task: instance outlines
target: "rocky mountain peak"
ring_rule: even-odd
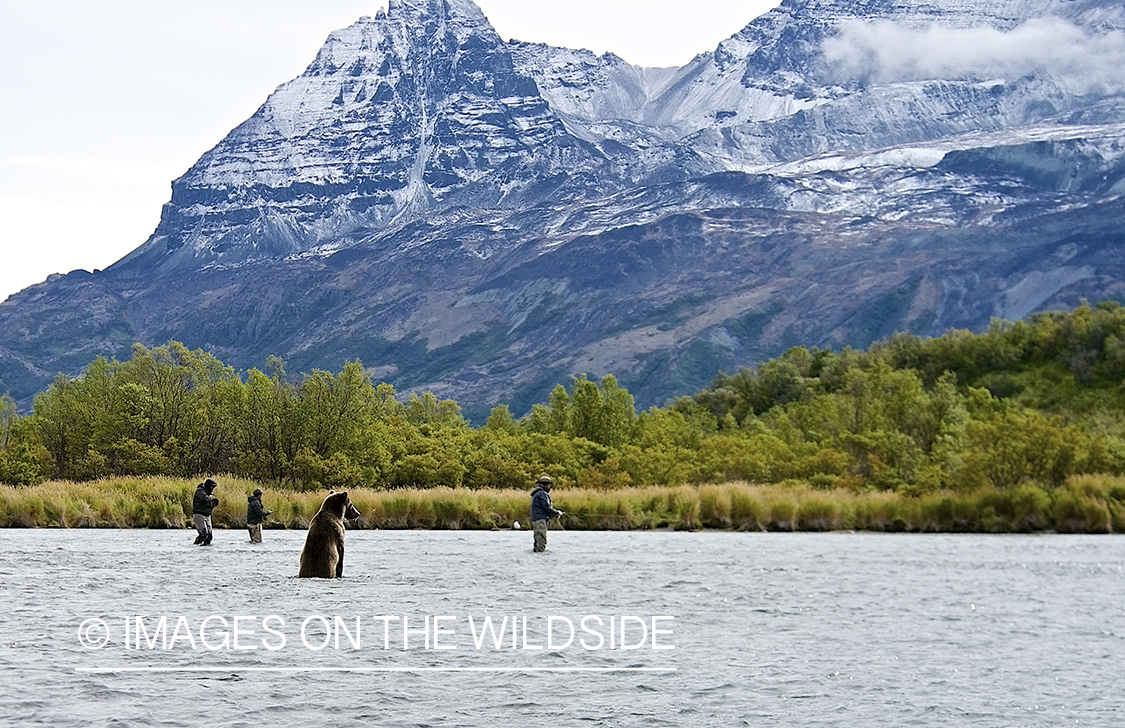
[[[599,165],[599,156],[572,139],[538,91],[534,81],[514,68],[508,48],[470,0],[401,0],[383,13],[333,33],[303,75],[279,87],[249,120],[238,127],[173,184],[173,195],[154,237],[119,264],[159,273],[211,264],[228,265],[312,251],[326,244],[337,247],[353,231],[383,229],[408,220],[437,204],[504,205],[534,179]]]
[[[387,15],[391,17],[402,17],[410,19],[416,19],[423,16],[428,16],[448,20],[455,20],[464,24],[474,24],[486,26],[491,29],[490,24],[478,6],[471,0],[389,0],[387,11]]]

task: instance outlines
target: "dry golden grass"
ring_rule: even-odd
[[[1024,532],[1053,530],[1072,533],[1125,533],[1125,478],[1081,476],[1056,489],[1027,486],[1000,491],[988,489],[969,493],[940,492],[913,497],[887,492],[815,489],[805,484],[763,485],[735,482],[719,485],[630,487],[610,490],[556,489],[552,494],[556,507],[566,512],[560,525],[573,530],[704,529],[802,531],[863,530],[925,532]],[[83,483],[52,481],[29,487],[0,486],[0,527],[149,528],[181,528],[190,526],[191,501],[198,481],[163,477],[110,479]],[[350,490],[351,499],[362,514],[354,527],[392,529],[509,529],[517,520],[527,526],[530,491],[441,487],[432,489]],[[327,493],[265,487],[264,503],[274,527],[305,529]],[[258,484],[250,480],[218,476],[220,503],[212,516],[216,528],[240,528],[245,525],[246,499]]]

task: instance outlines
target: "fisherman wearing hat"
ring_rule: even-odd
[[[549,475],[540,477],[531,493],[530,519],[532,523],[534,552],[541,552],[546,551],[548,522],[551,518],[562,516],[563,512],[554,508],[549,495],[553,482]]]
[[[273,512],[264,510],[261,499],[263,492],[260,488],[256,488],[248,499],[247,515],[246,519],[251,543],[262,543],[262,524],[267,516]]]
[[[209,478],[202,483],[198,485],[193,500],[193,523],[198,533],[194,545],[211,545],[213,535],[211,515],[220,500],[211,493],[218,484],[213,479]]]

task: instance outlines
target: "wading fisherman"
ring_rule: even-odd
[[[553,482],[549,475],[540,477],[531,493],[530,519],[532,523],[533,539],[533,552],[541,552],[546,551],[548,523],[551,518],[563,516],[563,512],[554,508],[549,495]]]
[[[211,545],[213,535],[211,515],[220,500],[212,494],[217,484],[213,479],[209,478],[197,486],[193,500],[193,523],[198,532],[194,545]]]
[[[251,543],[262,543],[262,525],[266,517],[272,513],[272,511],[265,511],[261,500],[263,492],[260,488],[256,488],[248,499],[247,516],[247,526]]]

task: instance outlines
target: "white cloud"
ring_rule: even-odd
[[[888,21],[848,21],[841,24],[837,35],[823,44],[824,57],[839,79],[860,78],[878,82],[887,82],[958,78],[1013,79],[1037,72],[1049,73],[1078,92],[1100,91],[1115,92],[1125,89],[1125,33],[1116,31],[1090,36],[1082,29],[1060,18],[1031,19],[1009,31],[986,27],[957,29],[945,27],[910,28]]]

